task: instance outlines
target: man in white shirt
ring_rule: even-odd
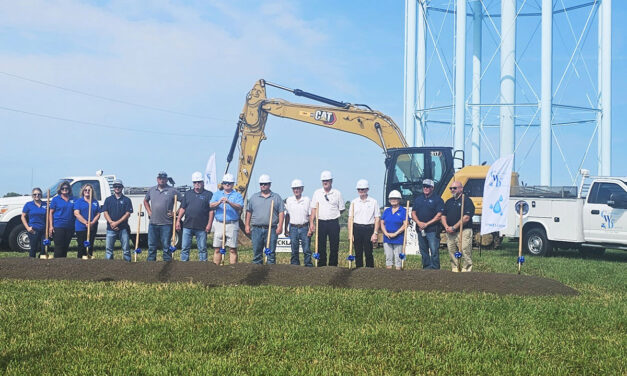
[[[380,222],[380,212],[378,204],[376,200],[368,196],[369,184],[367,180],[362,179],[357,182],[356,188],[360,196],[351,201],[349,212],[349,223],[352,219],[353,225],[353,234],[355,254],[355,264],[358,268],[363,266],[363,257],[365,253],[365,266],[374,268],[373,243],[377,241]]]
[[[314,226],[316,213],[316,206],[319,205],[319,211],[318,215],[319,227],[317,235],[319,244],[318,252],[320,257],[318,261],[318,266],[327,266],[327,261],[326,242],[328,237],[330,250],[328,260],[328,266],[338,266],[339,234],[340,232],[339,219],[341,212],[345,210],[345,203],[340,192],[336,189],[332,188],[333,177],[330,171],[323,171],[321,174],[322,188],[317,189],[312,196],[309,235],[313,234],[315,230]]]
[[[310,202],[309,197],[302,196],[304,185],[301,180],[296,179],[292,181],[291,186],[294,195],[287,198],[285,206],[286,210],[285,221],[285,234],[290,238],[292,254],[290,263],[293,265],[300,265],[299,256],[299,246],[302,246],[304,257],[304,265],[308,267],[313,266],[311,258],[309,226]]]

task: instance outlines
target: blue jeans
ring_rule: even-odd
[[[298,228],[290,226],[289,233],[290,240],[292,253],[291,254],[291,265],[300,265],[299,256],[299,242],[301,246],[302,245],[304,257],[304,265],[309,267],[313,266],[311,258],[310,242],[311,238],[307,236],[308,232],[308,226]]]
[[[268,231],[268,227],[266,226],[260,227],[252,226],[251,236],[253,251],[253,264],[263,264],[264,253],[264,249],[265,249]],[[272,227],[270,239],[270,245],[271,253],[267,257],[267,264],[275,264],[275,252],[277,240],[276,227]]]
[[[44,252],[43,240],[45,236],[45,230],[41,230],[33,229],[35,233],[33,234],[29,232],[27,234],[29,241],[30,248],[29,253],[29,257],[34,258],[36,257],[36,253],[39,252],[40,257]]]
[[[157,225],[149,224],[148,240],[149,246],[148,252],[148,256],[147,261],[156,261],[157,252],[157,248],[161,245],[163,254],[163,261],[171,261],[172,258],[169,252],[169,247],[171,243],[172,231],[172,225]]]
[[[123,257],[125,261],[131,261],[131,254],[129,244],[129,231],[126,227],[117,231],[113,230],[107,230],[106,237],[106,249],[105,258],[108,260],[114,260],[114,247],[116,240],[120,241],[123,252]],[[135,246],[139,248],[139,244]]]
[[[440,269],[439,248],[440,240],[436,232],[426,232],[426,236],[424,238],[418,230],[419,249],[421,254],[422,259],[423,269]],[[431,250],[431,254],[429,254],[429,250]]]
[[[182,233],[182,249],[180,257],[180,261],[188,261],[192,242],[192,237],[195,236],[199,253],[199,261],[207,261],[207,247],[206,242],[207,238],[207,234],[204,229],[202,230],[198,230],[187,228],[183,228]]]

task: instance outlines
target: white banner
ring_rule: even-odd
[[[483,196],[483,204],[481,222],[481,235],[499,231],[507,226],[507,212],[509,200],[514,154],[500,158],[494,162],[490,168],[485,180]]]
[[[204,179],[205,187],[208,191],[215,192],[217,191],[217,186],[218,182],[217,175],[215,157],[215,152],[210,157],[207,163],[205,171],[205,175]]]

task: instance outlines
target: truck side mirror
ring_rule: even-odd
[[[627,195],[626,191],[621,193],[612,193],[607,203],[608,206],[618,209],[627,209]]]

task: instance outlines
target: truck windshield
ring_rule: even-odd
[[[57,192],[60,184],[66,181],[71,183],[72,180],[70,179],[61,179],[59,180],[48,188],[48,190],[45,190],[43,193],[43,198],[47,198],[47,192],[49,189],[51,197],[51,198],[57,195]]]

